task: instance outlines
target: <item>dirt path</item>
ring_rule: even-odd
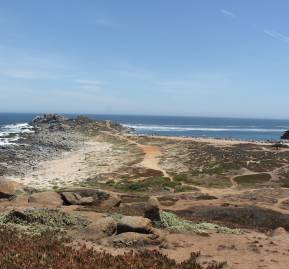
[[[151,169],[158,170],[162,172],[164,176],[169,178],[172,180],[171,176],[163,169],[161,167],[159,163],[160,158],[162,154],[160,147],[156,146],[147,145],[137,144],[143,151],[145,154],[143,161],[139,164],[142,166]]]

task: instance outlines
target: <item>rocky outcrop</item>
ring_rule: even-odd
[[[32,194],[28,199],[29,204],[30,203],[34,203],[39,204],[45,206],[58,207],[63,205],[63,200],[62,200],[60,195],[57,193],[53,191],[48,191],[44,192],[41,192]]]
[[[283,135],[282,134],[281,139],[285,140],[289,140],[289,130],[287,131],[285,131]]]
[[[152,229],[152,223],[150,219],[145,218],[137,216],[125,216],[121,218],[117,225],[117,232],[118,234],[122,233],[133,232],[138,233],[147,234],[151,233]]]
[[[43,114],[45,115],[35,117],[32,121],[32,125],[43,124],[51,124],[56,123],[63,122],[67,119],[64,116],[56,114]]]

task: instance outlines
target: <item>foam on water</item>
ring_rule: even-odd
[[[167,131],[181,132],[186,131],[194,131],[215,132],[230,132],[234,131],[241,132],[274,132],[279,133],[284,131],[284,129],[278,129],[258,128],[235,128],[232,126],[227,126],[227,128],[220,127],[222,128],[199,127],[195,126],[195,127],[190,126],[184,127],[186,126],[168,126],[148,125],[135,125],[125,124],[126,127],[134,128],[138,131],[145,131],[143,130],[150,131],[156,131],[154,132],[162,131],[164,132]]]
[[[33,133],[33,127],[27,123],[19,123],[15,124],[11,124],[0,126],[0,146],[4,146],[15,145],[17,144],[15,142],[20,139],[20,135],[26,133]]]

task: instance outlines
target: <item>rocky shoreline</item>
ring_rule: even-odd
[[[83,116],[78,117],[74,119],[67,119],[63,116],[52,114],[49,114],[37,117],[31,122],[32,132],[21,134],[19,139],[15,141],[13,145],[0,148],[0,176],[11,176],[18,175],[22,176],[26,173],[33,170],[39,162],[46,160],[51,160],[56,158],[64,152],[68,152],[77,150],[86,147],[85,142],[89,141],[89,137],[98,135],[103,132],[118,133],[129,132],[130,130],[118,124],[115,124],[109,121],[95,121]]]

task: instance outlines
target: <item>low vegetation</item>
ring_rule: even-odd
[[[218,225],[216,224],[204,222],[196,223],[186,220],[184,220],[180,218],[175,214],[171,212],[168,212],[165,211],[161,212],[161,221],[156,223],[157,226],[168,229],[173,231],[182,232],[187,231],[196,233],[201,234],[205,233],[214,232],[228,234],[241,234],[242,232],[241,230],[237,229],[231,229],[227,227]]]
[[[192,186],[190,186],[182,185],[182,183],[177,181],[173,181],[168,178],[160,176],[156,177],[150,177],[136,181],[128,180],[124,180],[117,182],[110,182],[107,184],[114,189],[124,192],[156,192],[167,191],[182,192],[194,190],[196,189]]]
[[[174,174],[173,177],[174,181],[179,182],[183,182],[190,185],[195,186],[200,186],[212,188],[226,188],[231,187],[231,183],[229,179],[224,176],[196,176],[196,173],[181,173],[179,174]]]
[[[248,175],[238,176],[234,178],[235,182],[238,183],[239,186],[248,187],[256,187],[257,184],[262,184],[267,183],[269,182],[271,178],[270,174],[264,173],[258,173],[260,174],[256,174]]]
[[[57,232],[61,231],[66,228],[82,228],[88,225],[88,220],[78,215],[74,214],[68,214],[58,210],[54,209],[27,209],[23,211],[18,211],[12,210],[12,211],[0,214],[0,224],[4,227],[11,228],[30,234],[40,234],[45,233],[50,231]]]
[[[279,227],[282,227],[288,231],[289,231],[289,215],[278,212],[275,211],[254,206],[227,207],[209,206],[204,206],[200,207],[196,207],[177,211],[177,214],[182,217],[191,221],[200,221],[208,222],[221,223],[227,226],[234,227],[239,227],[259,230],[262,231],[266,231],[275,229]]]
[[[256,173],[269,172],[284,165],[288,164],[289,151],[285,150],[276,150],[270,146],[257,145],[252,143],[244,144],[238,144],[227,147],[220,147],[203,143],[188,141],[180,141],[177,143],[168,141],[164,142],[160,141],[158,145],[161,145],[164,153],[161,159],[161,163],[164,169],[171,173],[187,173],[190,177],[211,176],[226,176],[236,174],[241,168],[245,168]]]
[[[189,259],[179,264],[156,251],[130,252],[123,255],[113,256],[104,252],[98,252],[83,246],[76,247],[71,245],[68,240],[57,236],[50,232],[42,235],[31,236],[5,227],[0,227],[0,268],[7,269],[31,269],[40,268],[63,269],[116,269],[133,269],[137,268],[142,269],[223,269],[226,263],[216,264],[210,264],[204,267],[197,263],[198,253],[192,253]]]

